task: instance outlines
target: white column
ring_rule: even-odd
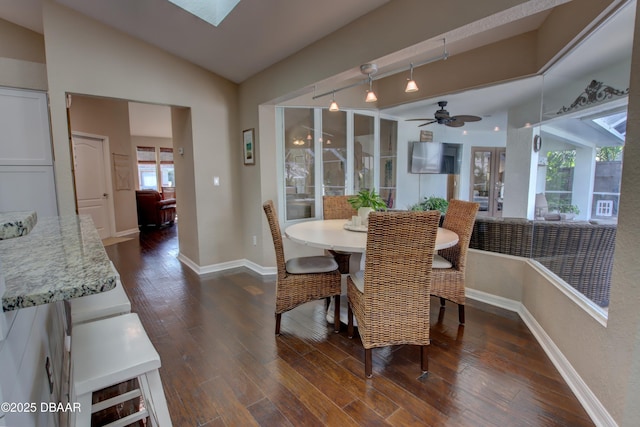
[[[572,204],[577,205],[580,211],[576,218],[586,220],[591,218],[591,209],[595,172],[595,157],[596,151],[595,147],[576,147],[576,155],[573,180],[572,197]]]
[[[529,127],[518,128],[508,127],[507,134],[505,178],[503,217],[516,217],[533,219],[535,212],[535,196],[537,173],[538,153],[533,151],[532,146],[533,137],[540,129]]]

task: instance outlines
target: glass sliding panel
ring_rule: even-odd
[[[313,134],[314,124],[314,109],[288,108],[284,110],[284,154],[285,174],[286,220],[292,220],[315,217],[315,180],[314,176],[315,170],[315,158]]]
[[[572,203],[573,184],[576,156],[576,150],[564,150],[560,151],[547,152],[547,160],[545,194],[549,213],[566,213],[571,209]]]
[[[333,112],[326,110],[322,110],[322,137],[323,185],[323,195],[345,195],[346,177],[347,148],[346,133],[346,112],[342,111]]]
[[[380,195],[386,203],[388,208],[393,208],[395,203],[396,195],[397,154],[397,122],[392,120],[380,119]]]
[[[374,170],[375,164],[374,159],[375,137],[375,121],[374,117],[357,114],[354,114],[354,192],[356,193],[364,189],[371,189],[375,188],[374,177]]]
[[[492,187],[491,183],[492,175],[493,150],[489,149],[473,148],[472,153],[471,189],[470,199],[480,204],[478,215],[487,216],[491,216],[489,200]]]

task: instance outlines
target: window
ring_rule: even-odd
[[[158,149],[155,147],[146,147],[138,146],[136,150],[137,154],[138,179],[140,189],[161,191],[161,187],[175,187],[175,175],[173,159],[173,149],[162,147]]]
[[[611,220],[617,218],[618,207],[620,196],[620,188],[622,169],[622,164],[623,146],[608,146],[606,147],[598,147],[596,151],[596,158],[594,182],[592,210],[591,214],[594,219],[604,219]]]
[[[137,147],[137,154],[138,174],[140,190],[158,190],[157,169],[155,147]]]
[[[286,108],[284,112],[284,151],[285,173],[286,215],[286,220],[292,220],[315,217],[315,161],[314,126],[314,109],[308,109]]]
[[[374,117],[358,114],[354,114],[354,194],[364,189],[369,190],[375,188],[374,183],[375,164],[374,159],[374,147],[375,143],[374,132],[375,121]]]
[[[377,189],[389,206],[393,207],[396,195],[397,171],[397,122],[389,119],[381,119],[376,115],[361,114],[346,110],[334,112],[319,108],[307,108],[283,107],[278,109],[278,121],[281,125],[278,132],[280,156],[283,162],[280,188],[284,199],[284,221],[293,221],[321,216],[322,209],[318,202],[325,195],[353,195],[362,189]]]
[[[323,195],[345,195],[346,181],[347,151],[346,124],[347,113],[343,111],[331,112],[327,110],[322,110],[322,134],[321,138],[322,147],[323,169]]]
[[[393,208],[395,203],[396,195],[396,181],[397,159],[397,122],[392,120],[380,119],[380,171],[381,175],[380,182],[380,195],[386,203],[388,208]]]
[[[162,187],[171,187],[175,186],[175,177],[173,157],[173,148],[160,148],[160,161],[161,183]]]
[[[547,163],[545,193],[548,205],[549,212],[554,212],[564,213],[571,212],[573,189],[574,172],[576,161],[576,150],[564,150],[562,151],[556,151],[548,152],[547,157]]]

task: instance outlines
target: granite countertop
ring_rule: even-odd
[[[3,276],[6,290],[2,298],[3,311],[8,311],[97,293],[113,289],[116,284],[116,277],[101,240],[90,216],[70,216],[39,219],[36,227],[26,236],[0,241],[0,272]]]
[[[19,211],[17,212],[0,212],[0,240],[10,239],[27,235],[35,226],[37,222],[37,215],[35,211]]]

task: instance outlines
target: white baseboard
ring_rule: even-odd
[[[178,260],[199,275],[203,275],[237,268],[241,267],[245,267],[261,275],[272,275],[277,273],[276,267],[264,267],[246,259],[237,260],[221,263],[208,265],[203,267],[199,266],[187,257],[182,254],[178,254]]]
[[[616,422],[597,398],[546,332],[521,302],[516,301],[472,289],[466,288],[466,297],[471,299],[516,312],[527,326],[561,375],[589,415],[591,419],[597,426],[610,427],[617,427]]]
[[[114,237],[123,237],[128,236],[134,234],[139,234],[140,230],[137,228],[133,228],[135,229],[132,229],[121,231],[115,233]]]

